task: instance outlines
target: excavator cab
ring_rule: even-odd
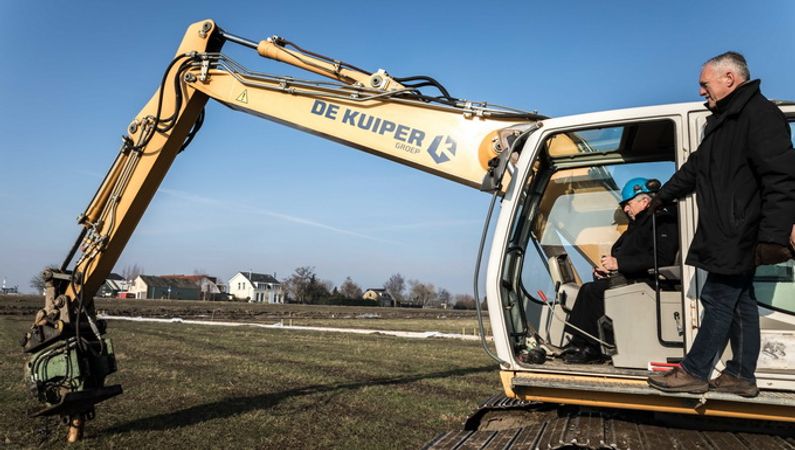
[[[584,405],[611,405],[623,408],[777,420],[791,417],[783,406],[795,396],[795,306],[792,293],[795,285],[792,262],[758,268],[755,283],[759,305],[762,347],[757,373],[758,387],[785,391],[786,401],[764,392],[754,401],[765,406],[746,410],[712,392],[697,400],[674,400],[647,387],[645,381],[651,370],[670,367],[683,359],[699,328],[702,312],[699,297],[706,274],[682,262],[695,232],[698,212],[694,195],[682,199],[673,207],[677,215],[680,245],[673,265],[662,264],[656,274],[659,285],[643,282],[611,286],[605,293],[605,315],[598,320],[603,352],[610,356],[609,363],[588,365],[564,364],[553,356],[540,361],[525,356],[537,348],[546,349],[548,355],[566,344],[569,338],[563,329],[581,286],[591,279],[592,269],[626,228],[628,219],[617,207],[622,184],[636,176],[666,181],[697,147],[709,112],[697,102],[605,112],[544,120],[526,139],[503,201],[490,256],[487,292],[491,322],[506,395],[521,399]],[[795,122],[795,104],[780,104],[781,109]],[[732,354],[728,346],[715,368],[721,371]],[[682,399],[695,396],[683,393]]]
[[[506,263],[515,279],[509,284],[518,288],[518,299],[529,329],[535,329],[537,337],[551,348],[564,347],[570,337],[563,331],[567,316],[574,306],[580,286],[591,278],[592,268],[597,265],[601,255],[609,254],[613,244],[627,227],[629,220],[619,206],[621,185],[637,176],[667,180],[675,170],[675,126],[672,120],[662,119],[551,133],[540,144],[536,160],[537,172],[523,184],[523,203],[517,213],[510,246],[527,250],[506,252]],[[650,361],[673,362],[682,358],[682,298],[681,283],[674,280],[664,283],[659,303],[654,288],[647,283],[619,282],[617,277],[605,294],[606,315],[599,319],[599,336],[604,352],[612,357],[612,365],[618,368],[645,369]],[[522,353],[522,338],[517,334],[516,348]]]

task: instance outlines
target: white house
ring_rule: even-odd
[[[275,303],[284,303],[285,296],[283,288],[280,282],[273,275],[250,272],[239,272],[229,280],[228,285],[229,293],[237,299],[246,300],[250,302],[277,304]]]

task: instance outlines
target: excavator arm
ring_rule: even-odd
[[[94,316],[93,297],[112,269],[177,155],[190,143],[203,122],[205,103],[211,98],[231,108],[282,123],[463,184],[493,191],[501,190],[508,176],[502,173],[513,140],[543,116],[454,98],[438,82],[428,77],[393,78],[383,70],[371,72],[302,49],[276,36],[257,43],[226,33],[209,20],[190,25],[175,56],[163,75],[160,87],[128,127],[118,155],[85,212],[79,216],[80,234],[60,268],[45,271],[45,304],[21,344],[31,356],[27,369],[32,388],[44,406],[32,415],[61,415],[69,418],[69,441],[79,440],[85,419],[93,417],[95,404],[122,392],[120,385],[105,386],[105,378],[116,370],[112,342],[105,335],[105,323]],[[250,71],[220,52],[225,42],[253,48],[261,55],[325,77],[329,80],[311,81]],[[440,95],[428,96],[419,87],[437,90]]]

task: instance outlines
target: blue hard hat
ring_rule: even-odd
[[[659,187],[659,182],[656,180],[640,177],[636,177],[628,181],[624,186],[621,192],[621,199],[620,204],[622,206],[639,194],[644,193],[650,194],[656,191]]]

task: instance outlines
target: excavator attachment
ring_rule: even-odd
[[[79,441],[86,420],[93,418],[96,404],[122,393],[121,385],[105,385],[105,378],[117,370],[112,341],[104,336],[106,325],[105,321],[93,319],[93,302],[71,301],[67,294],[63,294],[68,286],[78,284],[80,276],[68,271],[49,269],[43,275],[45,282],[45,307],[37,313],[34,324],[21,340],[24,351],[31,355],[25,367],[25,376],[31,392],[39,401],[39,408],[31,412],[29,417],[39,417],[57,415],[63,416],[69,424],[68,442]]]
[[[112,341],[102,336],[98,337],[92,334],[90,327],[85,326],[81,334],[74,332],[75,328],[70,326],[54,339],[46,340],[43,344],[30,346],[32,355],[25,368],[26,378],[30,384],[30,389],[44,406],[30,414],[31,417],[61,415],[72,417],[77,416],[93,416],[95,404],[122,393],[121,385],[104,386],[104,379],[117,370]],[[99,321],[98,326],[104,333],[105,326],[103,321]],[[33,343],[39,340],[34,338],[27,343]]]

